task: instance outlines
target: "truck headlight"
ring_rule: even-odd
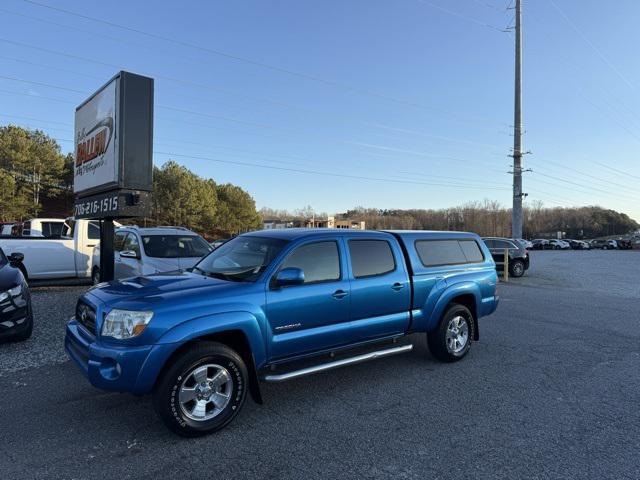
[[[6,291],[2,292],[0,292],[0,303],[4,301],[9,298],[14,298],[19,296],[22,292],[22,287],[23,286],[19,285],[17,286],[12,288]]]
[[[144,330],[153,316],[153,312],[145,311],[133,311],[114,309],[106,315],[101,332],[102,336],[107,336],[118,339],[128,339],[140,335]]]

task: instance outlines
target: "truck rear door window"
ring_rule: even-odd
[[[460,240],[459,244],[466,258],[469,263],[481,263],[484,259],[482,252],[479,246],[475,240]]]
[[[474,239],[464,240],[451,239],[449,240],[419,240],[415,242],[415,247],[421,261],[425,267],[473,263],[477,263],[483,261],[483,256],[481,251]]]
[[[384,240],[350,240],[348,244],[351,260],[352,271],[355,278],[361,278],[382,275],[394,271],[396,267],[394,255],[388,242]]]
[[[304,284],[339,280],[341,275],[340,268],[340,261],[337,242],[333,241],[322,241],[303,245],[294,250],[285,260],[280,268],[284,268],[293,267],[302,269],[305,277]]]

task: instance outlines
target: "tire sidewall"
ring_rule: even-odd
[[[248,377],[246,367],[233,356],[219,353],[214,353],[195,358],[186,359],[178,365],[167,375],[165,384],[162,390],[162,401],[165,405],[162,415],[173,431],[185,436],[196,436],[212,432],[221,429],[233,419],[242,407],[246,396]],[[182,410],[179,401],[179,391],[183,381],[196,368],[207,363],[220,365],[226,369],[231,376],[233,384],[230,401],[223,411],[213,418],[206,421],[196,421],[187,417]]]

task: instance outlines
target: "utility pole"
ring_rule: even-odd
[[[523,222],[523,216],[522,205],[524,194],[522,190],[522,113],[521,109],[522,95],[522,70],[521,57],[522,55],[521,0],[516,0],[515,25],[515,91],[514,114],[514,135],[513,160],[513,196],[512,219],[512,238],[522,238]]]

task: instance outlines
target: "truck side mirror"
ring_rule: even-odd
[[[278,272],[275,278],[275,284],[277,287],[281,287],[297,285],[303,284],[305,280],[304,271],[299,268],[289,267],[283,269]]]
[[[120,252],[120,257],[125,258],[131,258],[138,259],[140,258],[137,252],[136,252],[132,250],[124,250]]]
[[[8,256],[9,263],[13,265],[15,266],[23,262],[24,258],[24,254],[17,252],[15,252]]]

